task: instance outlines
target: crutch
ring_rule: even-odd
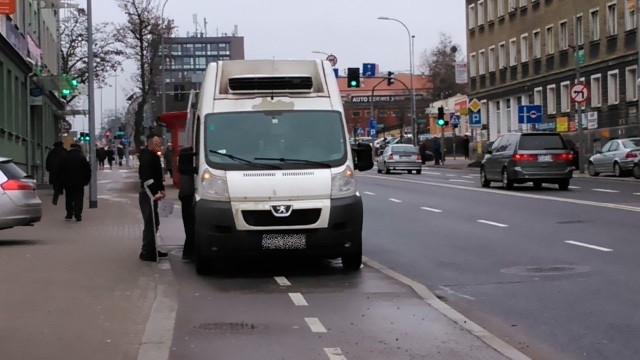
[[[150,185],[154,183],[154,179],[150,179],[146,181],[143,183],[145,190],[150,200],[151,211],[153,227],[153,234],[156,253],[155,255],[156,257],[156,262],[159,262],[158,249],[157,239],[156,234],[157,225],[156,224],[155,214],[154,201],[154,197],[149,188]]]

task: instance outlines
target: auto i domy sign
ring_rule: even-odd
[[[13,15],[16,11],[16,0],[0,0],[0,14],[9,15]]]

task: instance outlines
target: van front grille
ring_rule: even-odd
[[[265,227],[268,226],[295,226],[310,225],[315,223],[319,220],[321,213],[321,209],[302,209],[296,210],[294,209],[288,217],[277,217],[269,210],[245,210],[241,212],[244,220],[248,225],[253,226]]]

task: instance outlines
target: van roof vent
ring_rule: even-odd
[[[310,93],[313,89],[313,81],[311,76],[307,75],[278,75],[274,76],[264,75],[243,75],[229,78],[229,89],[231,93],[257,93],[261,92]]]

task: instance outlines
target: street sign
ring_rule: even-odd
[[[460,125],[460,116],[456,114],[453,114],[450,118],[450,123],[453,125]]]
[[[479,111],[481,107],[481,103],[476,99],[474,99],[470,102],[469,107],[469,109],[474,112],[478,112]]]
[[[329,56],[325,59],[333,66],[331,67],[335,67],[337,65],[338,61],[337,57],[335,55],[331,54],[332,55],[327,55]]]
[[[339,76],[339,69],[337,68],[333,68],[333,71],[336,78],[340,77]]]
[[[469,122],[471,127],[481,127],[482,125],[481,118],[481,114],[478,112],[473,112],[469,114]]]
[[[375,128],[370,128],[369,131],[369,137],[373,138],[377,137],[377,129]]]
[[[542,122],[542,105],[518,105],[518,124],[538,124]]]
[[[365,134],[365,130],[363,128],[359,127],[357,128],[356,129],[356,136],[364,136]]]
[[[584,49],[579,49],[576,53],[576,61],[579,65],[583,65],[585,62],[585,54]]]
[[[428,121],[425,119],[418,119],[417,118],[416,123],[421,124],[425,123]]]
[[[376,120],[372,118],[372,119],[369,120],[369,126],[367,126],[371,129],[375,129],[377,128],[377,124]]]
[[[584,103],[587,99],[589,96],[589,89],[585,83],[580,82],[572,85],[570,91],[570,96],[573,103]]]
[[[372,77],[376,75],[376,67],[377,67],[375,63],[363,63],[362,70],[362,76],[367,77]]]

